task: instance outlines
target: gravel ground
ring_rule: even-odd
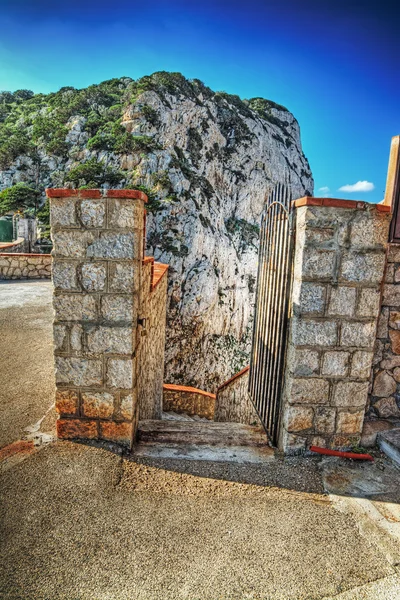
[[[1,375],[0,398],[0,448],[23,437],[25,428],[40,420],[54,402],[55,390],[52,327],[53,316],[52,305],[52,285],[50,281],[26,281],[0,282],[0,371]]]

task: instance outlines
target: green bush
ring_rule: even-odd
[[[24,183],[18,183],[8,188],[7,188],[0,193],[0,216],[11,212],[15,212],[19,211],[25,214],[33,214],[36,210],[40,194],[36,189]]]
[[[123,174],[106,165],[102,162],[98,162],[95,157],[86,162],[78,165],[70,170],[65,176],[65,183],[70,183],[77,187],[83,186],[92,187],[100,187],[106,183],[110,185],[118,185],[124,178]]]

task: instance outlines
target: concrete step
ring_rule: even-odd
[[[177,413],[173,411],[163,411],[161,414],[161,419],[171,421],[196,421],[209,422],[209,420],[204,417],[201,417],[197,415],[189,415],[186,413]]]
[[[138,430],[138,439],[139,443],[185,444],[197,446],[202,445],[226,447],[231,446],[241,447],[241,446],[264,447],[268,447],[268,441],[264,430],[260,427],[253,426],[236,423],[222,423],[216,422],[161,420],[146,420],[139,422]]]
[[[400,466],[400,428],[398,428],[378,434],[377,439],[378,446],[380,447],[381,451],[385,453],[388,457],[392,459],[396,465]]]
[[[133,455],[137,457],[156,459],[173,459],[183,461],[208,461],[241,464],[245,463],[260,464],[274,460],[274,452],[272,448],[268,446],[228,446],[214,445],[214,446],[203,444],[196,445],[184,443],[177,444],[141,442],[133,449]]]

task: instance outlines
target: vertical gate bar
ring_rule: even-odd
[[[282,208],[282,197],[283,191],[281,187],[280,192],[278,209],[279,207],[278,220],[275,227],[277,243],[276,246],[276,262],[277,266],[274,275],[274,319],[271,325],[271,363],[269,367],[266,397],[268,405],[267,416],[268,426],[270,430],[277,400],[276,395],[276,369],[278,346],[278,325],[280,317],[280,288],[281,278],[282,256],[282,236],[284,229],[284,220],[285,214]]]
[[[292,216],[289,209],[288,222],[288,227],[287,240],[288,244],[287,253],[287,266],[285,286],[284,308],[282,333],[281,348],[280,371],[281,371],[280,384],[278,392],[280,398],[283,388],[283,384],[284,372],[286,361],[287,338],[289,318],[290,302],[290,298],[292,286],[293,254]],[[279,425],[281,417],[281,411],[277,412],[273,426],[273,435],[275,440],[277,441],[279,430]],[[290,203],[291,198],[289,200]]]
[[[262,237],[263,239],[263,254],[260,259],[260,280],[259,287],[258,320],[258,326],[256,340],[257,338],[257,354],[255,357],[255,369],[254,390],[255,398],[258,398],[258,390],[260,378],[263,375],[260,367],[260,357],[262,350],[262,338],[263,320],[264,322],[263,313],[264,294],[266,273],[265,268],[265,256],[267,244],[265,226],[266,220],[265,218],[263,225]]]
[[[262,344],[263,314],[263,308],[266,272],[265,265],[265,255],[267,246],[266,231],[265,229],[266,225],[266,219],[264,220],[263,239],[263,253],[260,264],[261,264],[260,289],[259,303],[258,308],[259,318],[257,334],[257,349],[255,379],[255,392],[256,396],[259,385],[259,381],[262,376],[262,371],[260,367],[260,358],[262,350]]]
[[[272,280],[270,302],[270,313],[271,317],[269,323],[267,348],[268,350],[268,363],[264,378],[263,387],[264,410],[263,414],[269,430],[270,422],[270,410],[274,400],[270,390],[274,387],[272,378],[275,348],[275,325],[277,313],[277,275],[279,268],[279,257],[280,229],[281,225],[279,217],[280,213],[280,206],[279,202],[281,190],[279,185],[277,199],[274,205],[274,218],[271,222],[272,235],[274,243],[272,253],[271,270],[273,275]]]
[[[281,250],[280,269],[277,294],[278,296],[278,305],[280,309],[275,331],[277,352],[274,367],[274,397],[275,401],[273,409],[271,412],[270,427],[274,443],[276,443],[276,430],[275,426],[277,421],[277,415],[279,411],[279,406],[282,371],[281,373],[282,350],[283,337],[282,335],[284,322],[286,314],[285,289],[287,270],[288,217],[286,211],[282,211],[282,224],[283,226],[281,234]],[[288,204],[288,190],[284,195],[283,201],[285,208]]]
[[[270,216],[268,225],[269,229],[270,245],[269,260],[268,264],[269,272],[269,292],[267,300],[268,302],[267,308],[268,320],[267,329],[265,337],[265,349],[263,367],[263,379],[261,388],[259,401],[262,405],[261,412],[263,420],[268,430],[269,425],[266,416],[266,389],[268,381],[271,358],[270,346],[271,334],[271,327],[273,316],[274,278],[274,273],[276,266],[275,262],[276,238],[276,232],[275,227],[277,212],[276,200],[280,190],[277,186],[274,196],[272,205],[270,206],[269,215]]]
[[[273,329],[274,313],[275,279],[277,264],[276,260],[277,238],[277,230],[278,204],[274,203],[271,213],[272,217],[270,221],[271,237],[272,241],[271,248],[270,268],[271,272],[271,293],[269,299],[269,313],[270,317],[268,325],[268,330],[266,344],[267,349],[266,356],[266,360],[263,383],[262,392],[263,410],[262,412],[264,421],[269,431],[268,409],[270,405],[269,403],[271,399],[269,395],[271,368],[271,364],[273,359],[272,352]],[[279,197],[279,188],[277,196]]]
[[[253,328],[253,339],[249,385],[249,392],[253,403],[272,441],[276,444],[280,415],[281,397],[286,353],[288,312],[292,270],[292,232],[290,218],[290,205],[291,195],[289,186],[278,183],[271,192],[268,198],[261,222],[257,287]]]
[[[255,362],[254,379],[254,392],[256,392],[258,385],[258,381],[261,375],[259,366],[260,354],[261,332],[263,321],[263,298],[265,282],[265,249],[266,247],[265,230],[266,217],[262,224],[262,230],[261,234],[262,238],[262,244],[259,262],[259,272],[260,272],[258,284],[258,293],[257,316],[256,349],[256,353],[254,357]]]
[[[267,357],[266,353],[267,349],[266,344],[266,338],[268,330],[269,320],[269,301],[272,290],[271,289],[272,272],[270,267],[271,263],[271,250],[273,240],[271,234],[271,214],[274,210],[272,205],[269,209],[268,218],[266,222],[266,238],[267,242],[265,255],[264,257],[265,281],[263,291],[263,299],[261,317],[262,320],[260,330],[261,344],[259,358],[259,373],[257,389],[257,405],[261,414],[262,410],[262,388],[265,375],[265,364]],[[274,190],[273,197],[276,195]]]
[[[286,231],[286,217],[285,210],[281,208],[280,226],[279,235],[279,271],[276,275],[276,294],[277,316],[274,326],[274,331],[275,353],[273,368],[271,377],[272,381],[272,387],[271,394],[273,401],[269,409],[269,423],[271,435],[273,431],[273,425],[277,408],[278,398],[277,392],[279,384],[279,369],[280,347],[280,327],[282,316],[282,302],[282,291],[284,267],[284,261],[286,246],[285,229]],[[281,198],[283,205],[285,202],[285,197]]]
[[[268,402],[268,423],[270,431],[272,425],[273,417],[276,407],[277,398],[276,397],[277,378],[276,366],[278,361],[279,341],[278,334],[279,322],[281,315],[280,309],[281,295],[281,285],[282,263],[283,245],[282,234],[284,230],[284,214],[280,204],[279,221],[276,228],[277,234],[277,246],[276,250],[277,264],[277,268],[275,274],[274,299],[274,319],[272,326],[271,342],[273,354],[269,371],[267,394]]]
[[[257,282],[255,304],[255,310],[253,326],[253,338],[251,357],[249,381],[249,393],[253,396],[255,387],[255,381],[257,373],[256,365],[257,361],[259,342],[258,334],[260,325],[260,305],[262,296],[263,276],[263,260],[265,244],[264,235],[265,237],[265,226],[266,214],[264,210],[262,215],[260,231],[260,238],[258,258],[258,263]]]

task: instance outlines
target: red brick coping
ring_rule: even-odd
[[[140,190],[124,189],[111,189],[107,190],[95,189],[79,189],[57,188],[46,188],[46,196],[49,198],[76,197],[83,198],[98,198],[105,197],[112,198],[135,199],[139,199],[146,203],[148,202],[148,198],[146,194]]]
[[[378,212],[390,212],[391,207],[387,205],[381,204],[370,203],[362,201],[338,199],[332,198],[320,198],[305,196],[292,202],[292,206],[296,207],[296,208],[304,206],[318,206],[331,207],[355,209],[363,210],[368,206],[374,206]]]
[[[191,387],[171,384],[163,384],[163,389],[167,391],[171,391],[182,392],[192,393],[201,395],[214,399],[216,399],[216,395],[212,393],[206,391]]]
[[[250,368],[250,366],[247,366],[238,372],[220,386],[217,389],[217,393],[223,389],[234,381],[239,378],[247,372]]]
[[[170,265],[155,262],[154,264],[154,268],[152,282],[152,290],[154,290],[158,284],[159,284],[163,277],[166,273]]]
[[[166,273],[169,267],[169,265],[161,263],[155,262],[154,257],[144,257],[143,264],[152,264],[151,271],[152,269],[151,276],[151,287],[150,291],[153,291],[162,279]]]

